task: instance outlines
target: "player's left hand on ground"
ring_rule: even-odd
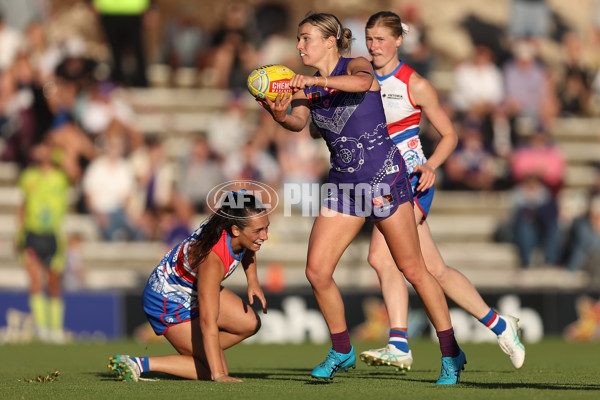
[[[422,165],[417,165],[414,170],[414,174],[415,173],[420,175],[417,187],[417,191],[424,191],[428,189],[433,186],[435,182],[436,176],[433,169],[426,164]]]
[[[216,382],[243,382],[241,379],[232,377],[228,375],[220,375],[212,379]]]

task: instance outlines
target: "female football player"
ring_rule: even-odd
[[[366,25],[366,40],[376,77],[380,85],[389,134],[403,156],[408,169],[415,203],[414,212],[421,249],[427,268],[438,281],[448,297],[476,318],[497,335],[499,346],[509,355],[514,368],[520,368],[523,364],[526,352],[517,335],[518,327],[516,317],[499,315],[486,304],[470,281],[458,271],[447,266],[435,244],[426,220],[434,194],[435,171],[451,154],[457,143],[457,135],[449,118],[439,103],[437,93],[432,85],[409,66],[398,59],[398,48],[401,44],[404,32],[400,17],[395,13],[384,11],[371,16]],[[410,369],[413,360],[407,342],[408,294],[404,278],[397,269],[384,237],[378,229],[373,229],[368,261],[378,274],[390,323],[390,339],[387,347],[361,352],[361,359],[371,365],[391,365],[401,369]],[[441,135],[441,139],[432,155],[428,159],[424,156],[419,138],[419,123],[422,111]]]
[[[367,218],[372,220],[385,238],[396,264],[418,293],[439,337],[442,354],[442,371],[437,384],[457,384],[466,360],[455,339],[444,294],[434,277],[428,272],[421,254],[413,215],[412,192],[403,158],[388,134],[378,81],[374,77],[372,66],[364,57],[348,58],[342,56],[350,47],[351,31],[342,26],[338,18],[331,14],[317,13],[306,16],[299,24],[297,49],[304,65],[317,69],[313,76],[296,74],[289,80],[294,95],[279,95],[274,102],[267,98],[262,103],[280,125],[291,131],[300,131],[305,128],[310,116],[328,145],[331,155],[331,167],[323,206],[315,220],[309,241],[306,274],[331,334],[332,347],[324,362],[315,367],[311,374],[314,378],[332,379],[337,371],[354,367],[356,359],[347,328],[344,307],[340,292],[333,278],[333,274],[340,257],[359,231]]]
[[[151,274],[143,294],[143,308],[156,335],[163,335],[180,354],[151,357],[131,357],[127,355],[110,356],[108,367],[119,374],[119,378],[128,381],[138,381],[142,373],[150,371],[162,372],[189,379],[213,380],[219,382],[242,382],[230,375],[223,351],[256,333],[260,327],[260,318],[246,302],[220,284],[241,264],[246,274],[248,285],[247,294],[249,303],[253,305],[255,296],[260,300],[264,314],[266,311],[266,300],[257,278],[255,254],[267,238],[269,223],[266,209],[254,196],[244,191],[227,193],[220,208],[197,230],[167,253]]]

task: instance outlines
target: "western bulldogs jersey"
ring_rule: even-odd
[[[409,175],[413,172],[415,166],[423,164],[426,162],[419,136],[419,125],[421,117],[421,108],[413,104],[409,94],[409,81],[410,77],[415,70],[411,67],[401,62],[394,72],[384,76],[380,76],[376,75],[381,87],[381,94],[387,123],[387,127],[391,138],[400,151],[404,159]]]
[[[167,253],[151,275],[148,281],[147,287],[153,291],[165,297],[167,301],[172,301],[180,304],[185,308],[189,308],[197,297],[197,291],[196,282],[197,273],[194,266],[190,265],[188,254],[190,245],[197,241],[200,237],[203,226],[201,226],[187,238]],[[225,270],[223,280],[232,274],[239,264],[244,254],[245,250],[236,255],[233,251],[231,247],[229,234],[224,230],[218,242],[213,246],[212,251],[219,256],[225,266]]]

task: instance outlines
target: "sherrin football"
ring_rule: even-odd
[[[257,99],[261,100],[267,97],[274,101],[279,93],[293,93],[289,86],[290,79],[296,74],[292,70],[285,66],[281,65],[272,64],[260,67],[252,71],[249,75],[247,81],[247,86],[250,93],[253,96]]]

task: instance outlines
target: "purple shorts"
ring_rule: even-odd
[[[349,183],[328,183],[323,186],[323,206],[329,209],[343,214],[365,218],[371,221],[378,221],[383,220],[392,215],[401,204],[408,202],[413,203],[413,195],[411,185],[406,173],[402,170],[391,183],[383,183],[373,186],[366,183],[351,184]]]

